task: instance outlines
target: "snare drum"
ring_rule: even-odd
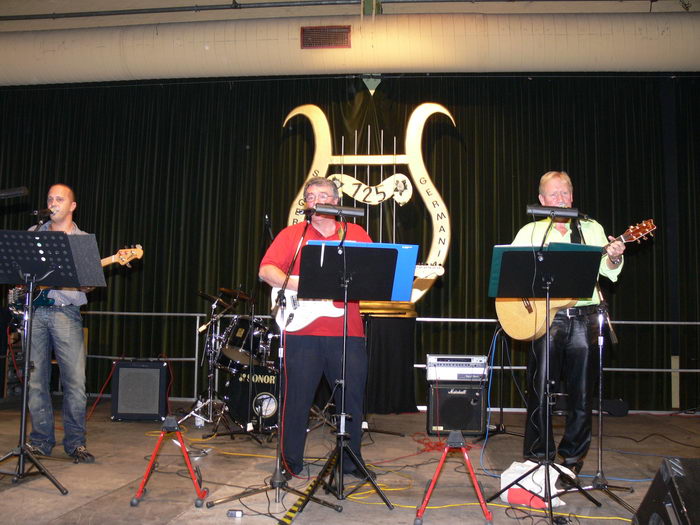
[[[248,422],[257,422],[259,431],[274,429],[277,420],[278,400],[278,375],[275,369],[262,366],[254,366],[252,377],[252,395],[249,399],[249,382],[251,378],[248,366],[242,366],[227,377],[222,390],[223,399],[227,406],[232,419],[243,426]]]

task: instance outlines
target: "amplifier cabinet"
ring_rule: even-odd
[[[485,433],[486,427],[486,413],[485,384],[481,382],[431,382],[429,388],[429,395],[427,415],[427,430],[428,434],[448,433],[453,430],[460,431],[465,435],[481,435]]]
[[[112,380],[111,419],[116,421],[123,420],[164,420],[167,413],[167,401],[166,397],[167,383],[167,363],[163,361],[118,361],[115,366],[115,370]]]
[[[698,498],[698,487],[700,487],[700,458],[683,458],[671,457],[664,458],[651,484],[647,493],[634,516],[632,521],[634,525],[692,525],[700,523],[700,498]]]

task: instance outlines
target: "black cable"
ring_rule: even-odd
[[[634,438],[629,436],[611,435],[607,435],[604,437],[613,438],[627,439],[636,443],[640,443],[652,437],[660,437],[675,444],[692,448],[700,449],[700,446],[696,445],[692,445],[687,443],[683,443],[670,438],[662,434],[657,433],[649,434],[638,440]]]

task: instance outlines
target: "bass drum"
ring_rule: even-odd
[[[261,366],[254,366],[252,376],[249,372],[249,366],[240,367],[227,376],[222,391],[224,401],[228,407],[229,413],[235,422],[244,427],[250,422],[257,426],[259,432],[272,430],[276,427],[277,421],[279,384],[277,371],[272,368]],[[252,378],[252,394],[249,398],[249,383]]]

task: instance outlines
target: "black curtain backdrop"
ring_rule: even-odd
[[[130,243],[142,243],[146,256],[131,269],[112,267],[107,270],[108,288],[91,293],[89,311],[205,313],[209,306],[196,292],[214,293],[219,286],[257,292],[257,313],[267,312],[269,290],[255,283],[265,233],[264,216],[269,214],[275,233],[285,225],[289,206],[305,177],[315,148],[309,123],[299,116],[283,127],[286,114],[301,104],[316,104],[326,112],[331,126],[335,153],[402,152],[407,118],[420,102],[440,102],[454,115],[456,127],[440,114],[430,118],[423,137],[423,154],[426,166],[450,211],[453,234],[445,275],[417,306],[420,317],[496,317],[487,289],[492,245],[508,243],[525,221],[524,205],[536,201],[537,181],[549,169],[566,169],[573,178],[575,206],[598,219],[611,234],[620,235],[629,225],[653,217],[660,228],[654,240],[630,246],[620,282],[606,288],[616,320],[697,321],[700,316],[697,233],[700,218],[697,211],[700,93],[698,76],[498,76],[396,77],[383,79],[373,97],[359,78],[234,79],[159,83],[0,88],[0,188],[29,186],[30,198],[0,201],[0,227],[23,230],[32,224],[27,211],[42,207],[49,184],[60,181],[75,187],[78,203],[76,220],[82,229],[96,234],[103,257]],[[91,355],[186,358],[194,355],[196,320],[189,318],[87,316]],[[672,354],[680,357],[680,368],[698,369],[698,327],[618,326],[620,346],[608,349],[607,367],[669,368]],[[414,361],[424,362],[425,353],[486,354],[495,325],[416,323]],[[432,235],[426,208],[417,200],[400,208],[387,204],[371,213],[368,229],[375,240],[418,243],[424,258]],[[609,373],[605,385],[609,396],[627,399],[633,408],[668,409],[671,403],[668,373]],[[173,363],[173,395],[191,396],[194,364]],[[681,374],[681,408],[697,407],[700,393],[698,374]],[[109,373],[110,361],[89,360],[89,391],[97,391]],[[525,364],[525,349],[516,343],[508,354],[513,364]],[[371,170],[372,183],[394,172],[392,167]],[[521,405],[514,385],[510,384],[507,405]],[[417,380],[419,405],[425,386]]]

